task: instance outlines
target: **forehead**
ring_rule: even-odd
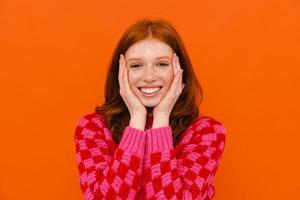
[[[165,43],[160,41],[156,39],[147,39],[138,42],[134,44],[126,51],[125,56],[127,60],[134,59],[154,59],[162,57],[167,57],[171,58],[172,56],[173,51],[171,47]]]

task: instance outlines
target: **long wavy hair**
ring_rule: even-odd
[[[116,143],[119,143],[122,137],[122,134],[125,128],[129,124],[130,118],[130,114],[128,109],[119,92],[120,89],[118,79],[119,58],[120,54],[125,54],[129,47],[139,41],[150,38],[159,40],[170,46],[179,58],[181,68],[184,70],[182,79],[185,86],[182,92],[172,109],[169,119],[173,134],[173,142],[174,146],[179,142],[180,136],[184,131],[200,114],[197,106],[201,104],[203,97],[203,90],[196,77],[190,60],[179,34],[171,24],[165,20],[161,19],[154,20],[148,19],[141,19],[129,27],[121,37],[114,50],[111,62],[108,69],[105,87],[105,102],[100,106],[96,104],[95,112],[98,114],[103,116],[108,128],[111,132],[112,136]],[[150,113],[152,111],[147,108]]]

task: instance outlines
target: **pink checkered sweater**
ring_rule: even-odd
[[[180,137],[179,143],[174,148],[172,140],[172,128],[169,126],[152,128],[152,117],[147,117],[145,132],[129,126],[125,127],[122,138],[119,144],[114,141],[110,132],[106,125],[103,117],[95,113],[89,113],[82,117],[78,122],[75,132],[76,154],[80,179],[80,187],[85,200],[117,199],[121,200],[125,199],[129,200],[134,199],[191,199],[208,200],[212,199],[215,193],[214,182],[214,177],[222,156],[224,148],[226,131],[223,125],[212,117],[204,116],[199,117],[184,131]]]

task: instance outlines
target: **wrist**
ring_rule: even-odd
[[[131,117],[129,124],[129,126],[140,130],[144,131],[146,122],[146,117],[144,116],[136,116],[138,115]]]
[[[169,126],[169,115],[165,114],[161,114],[163,113],[154,115],[153,119],[153,123],[152,128],[157,128],[167,126]]]

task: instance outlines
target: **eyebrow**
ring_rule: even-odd
[[[165,58],[172,59],[170,57],[166,56],[161,56],[156,58],[155,59],[155,60]],[[144,60],[140,58],[131,58],[126,61],[135,60]]]

